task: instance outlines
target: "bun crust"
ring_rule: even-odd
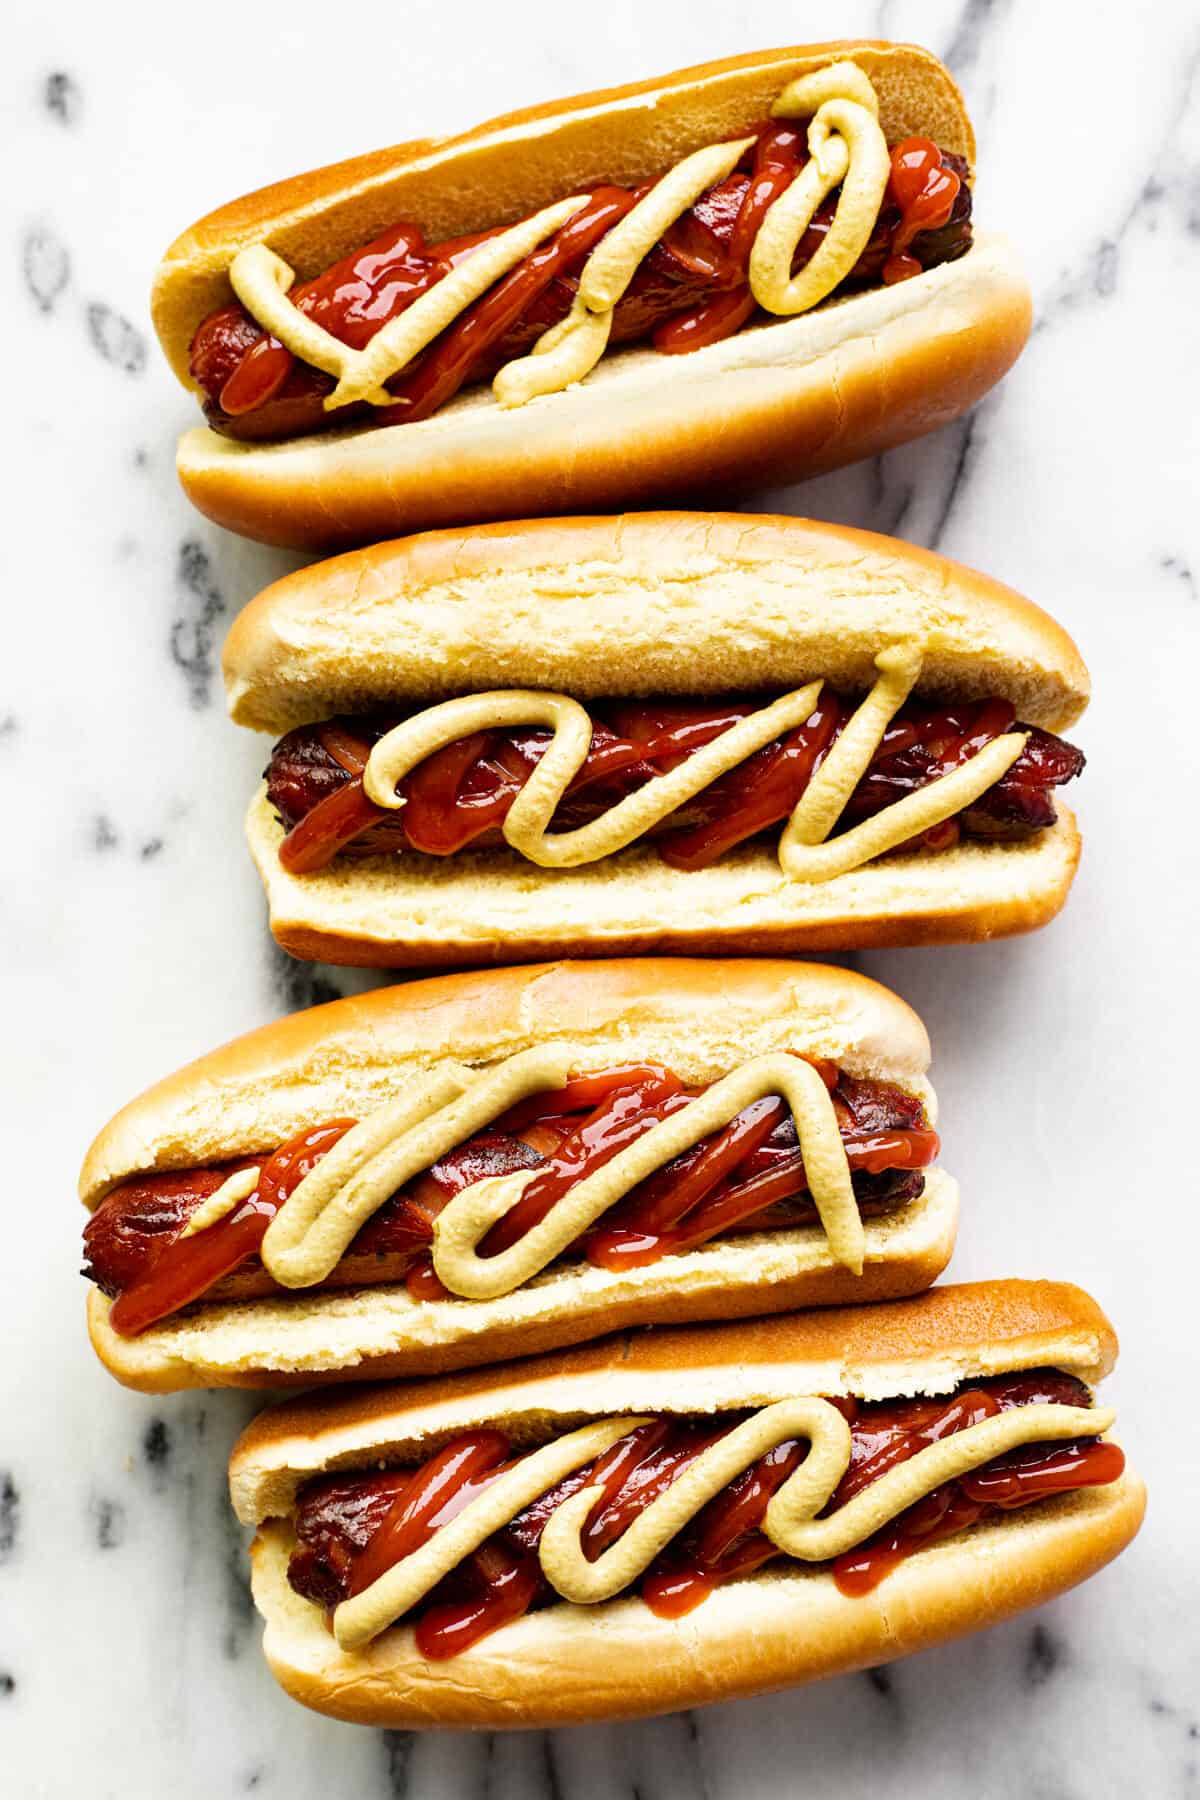
[[[1017,357],[1030,329],[1029,291],[1006,245],[979,238],[965,257],[915,279],[752,330],[691,355],[685,373],[647,349],[613,352],[581,387],[502,413],[485,390],[468,392],[420,424],[332,433],[272,446],[243,445],[198,428],[180,442],[179,477],[198,509],[232,530],[276,544],[334,548],[428,525],[592,508],[799,478],[907,441],[959,415],[994,384]],[[735,135],[762,117],[784,84],[839,57],[857,61],[877,87],[884,131],[893,138],[921,130],[973,162],[975,141],[957,86],[935,57],[913,46],[845,42],[759,53],[511,115],[459,137],[408,144],[276,184],[203,219],[170,247],[151,296],[155,325],[171,365],[186,385],[189,343],[202,318],[231,299],[228,265],[240,247],[265,241],[307,279],[403,217],[418,221],[431,241],[510,222],[597,180],[641,183],[700,146]]]
[[[1111,1487],[1084,1491],[983,1525],[908,1558],[873,1595],[852,1599],[840,1595],[830,1574],[799,1569],[771,1570],[719,1589],[682,1623],[659,1619],[635,1598],[588,1609],[560,1604],[526,1617],[448,1662],[426,1662],[416,1650],[411,1630],[396,1626],[361,1653],[341,1653],[318,1612],[290,1589],[285,1578],[291,1536],[281,1524],[261,1528],[252,1547],[252,1593],[265,1622],[263,1649],[272,1673],[291,1697],[320,1712],[352,1722],[399,1728],[530,1728],[639,1717],[766,1692],[881,1664],[990,1626],[1062,1594],[1111,1562],[1136,1535],[1145,1511],[1145,1490],[1138,1476],[1129,1470]]]
[[[915,1300],[748,1323],[626,1335],[570,1352],[476,1375],[292,1402],[261,1414],[240,1437],[230,1462],[231,1492],[239,1519],[261,1525],[252,1550],[254,1599],[265,1619],[264,1652],[275,1676],[294,1699],[341,1719],[398,1727],[538,1727],[645,1715],[756,1693],[871,1666],[999,1621],[1062,1592],[1108,1563],[1135,1535],[1144,1512],[1145,1492],[1137,1475],[993,1521],[909,1558],[874,1594],[852,1600],[840,1595],[829,1573],[790,1564],[720,1588],[683,1622],[658,1619],[633,1597],[586,1609],[557,1603],[520,1621],[448,1663],[428,1663],[417,1653],[410,1628],[395,1626],[362,1652],[340,1652],[317,1610],[287,1586],[286,1561],[294,1540],[284,1519],[301,1484],[320,1471],[424,1457],[449,1435],[483,1421],[502,1423],[520,1442],[611,1412],[661,1409],[702,1413],[767,1403],[790,1392],[854,1393],[866,1397],[944,1391],[969,1376],[1052,1363],[1094,1381],[1112,1367],[1117,1341],[1103,1313],[1086,1294],[1065,1284],[1011,1281],[940,1288]]]
[[[407,701],[421,703],[495,687],[551,688],[583,697],[727,693],[795,687],[821,675],[844,690],[866,689],[875,677],[873,658],[881,645],[911,635],[925,647],[919,693],[1007,697],[1025,721],[1059,732],[1073,724],[1087,705],[1091,681],[1075,643],[1046,612],[998,581],[934,553],[878,534],[785,516],[670,512],[554,520],[545,518],[422,535],[370,547],[301,569],[266,588],[239,614],[225,643],[223,667],[230,714],[240,724],[277,734],[337,714]]]
[[[582,1418],[652,1410],[696,1414],[763,1405],[795,1393],[850,1394],[867,1400],[948,1391],[964,1379],[1028,1368],[1057,1366],[1094,1385],[1112,1370],[1119,1349],[1116,1334],[1096,1300],[1073,1284],[1049,1281],[996,1280],[941,1286],[912,1299],[669,1330],[629,1332],[514,1366],[354,1392],[333,1391],[267,1409],[246,1427],[230,1456],[230,1481],[234,1507],[243,1524],[256,1524],[289,1511],[298,1486],[316,1474],[385,1459],[416,1462],[456,1433],[492,1421],[522,1439],[576,1423]]]
[[[689,1081],[706,1082],[769,1048],[796,1047],[835,1061],[849,1072],[892,1080],[921,1095],[932,1118],[937,1104],[925,1079],[930,1047],[921,1021],[895,994],[860,976],[832,967],[781,962],[650,960],[518,969],[438,978],[342,1000],[280,1020],[200,1059],[127,1105],[96,1138],[81,1170],[80,1197],[93,1209],[114,1185],[134,1174],[200,1165],[272,1148],[320,1118],[365,1113],[395,1095],[411,1075],[449,1057],[482,1067],[538,1042],[569,1044],[583,1067],[640,1060],[665,1060]],[[554,1269],[498,1301],[416,1303],[402,1286],[383,1286],[198,1305],[129,1340],[111,1330],[108,1303],[97,1289],[89,1295],[89,1331],[98,1354],[119,1381],[147,1392],[199,1386],[269,1386],[435,1372],[541,1351],[634,1323],[667,1323],[915,1293],[936,1279],[951,1255],[957,1219],[957,1189],[951,1178],[932,1170],[920,1201],[866,1225],[866,1272],[857,1280],[831,1262],[823,1234],[814,1228],[731,1238],[650,1268],[617,1276],[586,1266]]]

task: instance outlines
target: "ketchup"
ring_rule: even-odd
[[[600,1490],[580,1536],[584,1554],[593,1561],[707,1448],[737,1424],[737,1414],[697,1421],[659,1416],[636,1427],[591,1465],[559,1482],[443,1580],[416,1612],[417,1647],[432,1660],[451,1656],[554,1595],[541,1576],[536,1554],[545,1523],[559,1504],[585,1486]],[[295,1590],[325,1606],[362,1591],[402,1557],[417,1549],[513,1462],[507,1438],[486,1428],[455,1438],[407,1478],[395,1473],[362,1477],[358,1503],[352,1477],[323,1478],[301,1494],[296,1517],[297,1550],[288,1569]],[[1125,1461],[1118,1447],[1091,1438],[1025,1445],[928,1494],[868,1541],[828,1565],[841,1592],[853,1597],[869,1593],[905,1558],[985,1518],[1086,1486],[1107,1484],[1119,1478]],[[769,1502],[809,1453],[806,1442],[792,1440],[772,1448],[709,1502],[643,1575],[639,1593],[657,1615],[677,1619],[697,1607],[716,1587],[782,1556],[761,1529]],[[826,1513],[925,1447],[996,1414],[1036,1403],[1088,1405],[1088,1391],[1075,1378],[1051,1369],[980,1379],[941,1399],[866,1403],[842,1396],[832,1400],[851,1426],[852,1462]]]
[[[452,1298],[434,1272],[428,1250],[437,1216],[450,1198],[474,1182],[527,1169],[533,1172],[521,1198],[481,1241],[484,1256],[506,1249],[545,1217],[555,1202],[663,1119],[686,1107],[694,1096],[666,1066],[639,1062],[571,1076],[561,1088],[522,1101],[390,1198],[358,1232],[347,1253],[350,1258],[407,1257],[407,1289],[419,1301]],[[226,1168],[157,1179],[171,1189],[163,1205],[175,1228],[166,1242],[159,1219],[136,1255],[122,1226],[120,1188],[106,1199],[85,1233],[95,1279],[105,1284],[104,1243],[109,1245],[114,1329],[131,1336],[200,1297],[259,1251],[270,1220],[300,1181],[355,1123],[342,1118],[304,1130],[268,1158],[250,1158]],[[789,1111],[782,1100],[768,1097],[746,1107],[729,1123],[638,1185],[580,1240],[574,1250],[598,1266],[619,1271],[682,1252],[729,1230],[769,1228],[788,1221],[770,1210],[807,1192],[807,1179]],[[830,1091],[851,1170],[871,1175],[924,1168],[934,1161],[940,1142],[925,1121],[920,1100],[886,1084],[844,1079],[832,1063],[815,1065]],[[238,1167],[260,1167],[257,1190],[223,1219],[189,1236],[182,1235],[189,1215]],[[135,1203],[149,1183],[127,1184]]]
[[[458,392],[506,334],[560,276],[580,262],[634,206],[639,195],[635,191],[607,185],[594,191],[582,208],[543,245],[533,251],[445,331],[422,357],[418,366],[403,373],[391,387],[396,403],[378,411],[378,424],[410,422],[429,417]]]
[[[776,126],[763,129],[756,144],[753,173],[743,191],[720,276],[729,285],[713,298],[657,327],[651,340],[658,351],[669,354],[687,353],[736,334],[757,310],[746,275],[751,248],[768,209],[793,182],[807,158],[805,130],[791,126]]]
[[[368,801],[346,742],[361,746],[363,767],[371,747],[339,725],[293,732],[276,746],[268,773],[268,794],[290,828],[279,849],[280,863],[292,873],[308,873],[325,866],[349,846],[365,851],[404,848],[442,857],[474,845],[502,842],[501,827],[513,802],[552,740],[549,731],[508,729],[473,733],[431,755],[398,784],[403,809],[380,809]],[[738,764],[655,828],[651,838],[663,860],[676,869],[699,870],[788,818],[849,718],[854,702],[825,690],[807,721]],[[598,817],[657,774],[667,773],[759,708],[761,702],[732,700],[721,702],[646,701],[606,703],[604,720],[593,717],[590,751],[554,815],[558,829]],[[846,809],[847,822],[866,817],[956,768],[1014,725],[1015,711],[1007,700],[991,699],[936,707],[910,703],[896,715]],[[976,808],[986,810],[994,794],[1035,829],[1056,816],[1046,790],[1072,778],[1084,765],[1079,752],[1055,737],[1028,727],[1026,750]],[[924,835],[927,846],[940,849],[957,840],[960,823],[949,819]],[[333,731],[341,753],[327,750],[319,772],[312,763]],[[311,800],[318,771],[324,797]]]
[[[1105,1485],[1119,1478],[1124,1468],[1124,1454],[1117,1445],[1093,1439],[1080,1439],[1052,1445],[1033,1444],[936,1490],[908,1510],[866,1544],[834,1560],[833,1575],[840,1592],[855,1598],[873,1590],[903,1559],[972,1525],[993,1509],[1011,1510],[1087,1486]]]
[[[921,261],[909,253],[908,247],[920,232],[940,229],[948,223],[961,187],[960,178],[954,171],[943,167],[943,156],[937,145],[927,138],[914,137],[905,140],[892,150],[888,195],[900,208],[900,223],[892,237],[891,251],[883,266],[882,277],[885,284],[892,284],[924,271]]]
[[[178,1236],[163,1248],[144,1276],[127,1287],[115,1301],[110,1314],[111,1326],[123,1336],[132,1336],[201,1297],[213,1285],[259,1251],[267,1228],[282,1204],[327,1151],[357,1122],[342,1118],[305,1130],[283,1145],[261,1165],[257,1189],[226,1216],[192,1236]],[[234,1167],[255,1166],[253,1158]]]
[[[326,414],[323,403],[333,384],[329,376],[301,362],[236,304],[206,317],[191,343],[191,368],[215,425],[238,437],[287,436],[344,422],[350,412],[374,425],[429,418],[468,382],[477,381],[531,347],[541,333],[567,315],[585,259],[652,185],[636,189],[604,184],[592,190],[575,216],[468,309],[388,385],[395,404]],[[755,129],[756,147],[734,174],[705,193],[667,232],[641,265],[614,316],[613,344],[650,339],[658,350],[674,355],[713,344],[741,329],[757,311],[747,280],[748,259],[762,219],[807,162],[807,126],[767,120]],[[417,224],[403,221],[309,281],[297,283],[290,296],[299,310],[344,343],[357,350],[503,228],[430,245]],[[949,224],[962,181],[928,138],[911,138],[895,146],[880,217],[850,282],[895,281],[967,248],[970,228],[964,216],[958,242],[913,253],[914,239]],[[813,257],[833,221],[838,195],[822,202],[796,251],[795,268]]]

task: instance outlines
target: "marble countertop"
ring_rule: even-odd
[[[1196,1175],[1190,1141],[1197,978],[1196,725],[1179,680],[1200,652],[1197,357],[1200,285],[1200,44],[1194,6],[983,0],[825,4],[612,1],[585,17],[546,0],[491,7],[363,0],[348,14],[296,0],[278,25],[219,0],[195,12],[139,2],[103,9],[69,3],[29,12],[5,62],[4,317],[19,349],[7,371],[10,519],[3,537],[6,652],[0,665],[0,780],[6,826],[0,934],[8,952],[5,1090],[17,1179],[9,1184],[0,1449],[0,1755],[14,1796],[324,1796],[771,1797],[1189,1795],[1200,1788],[1195,1519],[1200,1433],[1178,1429],[1192,1394]],[[854,960],[916,1003],[932,1030],[947,1149],[965,1196],[956,1274],[1065,1276],[1093,1289],[1121,1329],[1120,1430],[1152,1488],[1147,1529],[1116,1567],[1036,1615],[866,1677],[629,1727],[542,1734],[410,1737],[340,1726],[293,1707],[265,1673],[242,1543],[224,1498],[225,1454],[253,1403],[227,1395],[150,1400],[117,1389],[88,1353],[83,1326],[74,1174],[91,1133],[136,1089],[219,1040],[362,980],[292,963],[272,947],[239,821],[265,746],[225,722],[216,661],[235,610],[289,559],[233,540],[191,514],[173,480],[173,443],[192,408],[165,368],[148,327],[147,288],[161,247],[193,217],[246,188],[377,144],[467,125],[490,112],[755,46],[857,33],[920,38],[946,57],[965,87],[981,136],[978,218],[1020,237],[1036,294],[1038,328],[1016,371],[971,418],[910,449],[754,503],[892,530],[989,570],[1040,600],[1075,633],[1094,671],[1096,702],[1078,734],[1091,761],[1080,795],[1086,858],[1066,916],[1038,937],[994,946],[867,955]]]

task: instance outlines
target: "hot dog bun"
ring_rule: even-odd
[[[396,1726],[542,1726],[643,1715],[754,1693],[874,1665],[994,1623],[1054,1596],[1104,1566],[1135,1536],[1144,1510],[1144,1489],[1136,1474],[981,1526],[909,1558],[871,1596],[848,1600],[826,1572],[786,1564],[720,1588],[683,1622],[661,1621],[634,1597],[587,1609],[559,1603],[529,1616],[446,1663],[426,1663],[415,1650],[411,1629],[395,1625],[361,1653],[340,1652],[318,1612],[286,1584],[292,1530],[285,1520],[299,1487],[316,1473],[422,1458],[453,1433],[487,1421],[530,1443],[586,1418],[638,1411],[702,1413],[756,1406],[796,1393],[852,1394],[869,1399],[948,1390],[964,1378],[1051,1365],[1095,1383],[1115,1362],[1116,1338],[1100,1307],[1078,1288],[1054,1282],[999,1281],[941,1288],[911,1300],[732,1325],[630,1334],[509,1369],[293,1403],[267,1411],[242,1434],[230,1462],[231,1495],[240,1520],[260,1527],[252,1552],[254,1598],[265,1620],[264,1650],[274,1675],[293,1697],[318,1710],[353,1721]]]
[[[469,391],[421,424],[335,432],[279,445],[247,445],[198,427],[181,440],[178,471],[191,500],[207,515],[242,534],[285,545],[337,547],[423,526],[661,499],[684,492],[795,479],[884,449],[938,427],[973,404],[1014,362],[1030,330],[1030,295],[1010,249],[1000,238],[978,238],[965,257],[913,279],[751,330],[678,361],[640,348],[611,352],[585,384],[507,413],[496,408],[486,388]],[[725,140],[765,116],[774,98],[795,76],[838,59],[859,62],[875,86],[889,139],[920,131],[973,162],[975,140],[956,84],[935,57],[914,46],[846,42],[758,53],[503,117],[459,137],[408,144],[276,184],[207,216],[171,245],[156,277],[151,311],[167,357],[186,384],[189,343],[201,320],[232,297],[227,270],[238,249],[264,241],[306,280],[404,217],[420,223],[430,241],[508,223],[599,180],[641,183],[703,145]]]
[[[518,969],[436,978],[330,1003],[255,1031],[169,1077],[123,1109],[97,1137],[84,1161],[79,1194],[89,1209],[131,1174],[204,1165],[275,1146],[322,1118],[363,1115],[401,1091],[406,1077],[449,1056],[480,1068],[542,1041],[577,1048],[581,1068],[648,1058],[664,1061],[690,1082],[705,1083],[767,1049],[789,1047],[830,1059],[851,1074],[877,1076],[921,1095],[932,1118],[937,1104],[925,1078],[930,1046],[920,1020],[902,1000],[874,982],[838,968],[782,962],[639,961]],[[89,1327],[97,1353],[120,1381],[148,1392],[207,1385],[268,1386],[439,1372],[574,1343],[628,1324],[682,1322],[917,1292],[930,1284],[950,1258],[957,1216],[957,1188],[948,1175],[933,1169],[920,1199],[890,1216],[866,1222],[867,1261],[859,1279],[833,1263],[816,1229],[743,1235],[618,1276],[587,1265],[560,1265],[502,1300],[416,1303],[402,1285],[297,1294],[253,1302],[203,1303],[132,1338],[121,1338],[108,1322],[109,1302],[95,1289],[89,1297]]]
[[[820,675],[848,691],[870,686],[875,652],[898,639],[915,638],[927,648],[919,693],[1008,697],[1026,722],[1059,731],[1074,723],[1088,702],[1089,676],[1073,640],[1045,612],[1000,583],[933,553],[871,533],[785,517],[669,513],[509,524],[427,534],[358,551],[295,573],[262,592],[233,625],[223,663],[231,715],[240,723],[274,731],[370,707],[425,702],[492,687],[556,688],[576,696],[732,693],[800,685]],[[273,932],[292,954],[342,962],[391,966],[506,961],[558,953],[610,954],[634,950],[778,952],[987,938],[1030,929],[1052,918],[1064,903],[1081,850],[1073,817],[1062,807],[1058,826],[1023,843],[967,842],[949,853],[889,858],[824,884],[799,884],[782,876],[773,844],[743,847],[704,872],[673,871],[645,844],[578,870],[541,872],[510,851],[343,859],[316,874],[291,877],[277,859],[282,832],[261,792],[247,820],[251,850],[268,892]]]

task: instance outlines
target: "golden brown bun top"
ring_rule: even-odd
[[[637,186],[703,145],[735,137],[766,116],[775,97],[796,76],[837,59],[852,59],[868,73],[879,95],[881,124],[890,142],[917,131],[932,136],[945,149],[974,161],[974,137],[959,90],[945,67],[926,49],[882,42],[847,41],[751,54],[695,67],[678,73],[504,115],[460,136],[415,141],[275,183],[209,214],[172,243],[158,271],[152,297],[152,316],[166,355],[181,381],[191,386],[187,371],[189,344],[200,321],[232,298],[227,269],[243,246],[264,241],[292,265],[301,281],[310,278],[403,219],[418,223],[431,242],[512,222],[558,199],[603,181]]]
[[[482,1371],[326,1395],[272,1407],[251,1422],[234,1447],[230,1465],[231,1488],[239,1517],[250,1523],[285,1513],[299,1484],[320,1471],[390,1460],[418,1460],[457,1431],[495,1422],[524,1442],[597,1416],[645,1410],[696,1413],[761,1405],[795,1393],[852,1394],[869,1399],[948,1390],[965,1378],[1051,1365],[1094,1383],[1111,1370],[1118,1350],[1114,1330],[1096,1301],[1071,1283],[1006,1280],[938,1287],[914,1299],[809,1311],[746,1322],[628,1332],[578,1348]]]
[[[134,1173],[201,1165],[276,1147],[306,1125],[345,1114],[360,1117],[396,1094],[411,1075],[449,1056],[479,1067],[545,1041],[577,1046],[581,1068],[649,1060],[664,1061],[688,1081],[711,1081],[754,1055],[788,1047],[835,1061],[850,1073],[885,1077],[927,1095],[928,1038],[919,1017],[897,995],[863,976],[831,966],[790,961],[648,958],[592,963],[565,962],[441,977],[380,989],[299,1012],[236,1039],[153,1086],[118,1113],[92,1143],[80,1174],[80,1196],[92,1208],[113,1186]]]
[[[850,690],[870,685],[876,651],[903,636],[926,646],[921,691],[1008,696],[1024,720],[1052,729],[1068,727],[1086,706],[1090,679],[1075,643],[1047,613],[1000,582],[926,550],[870,532],[790,517],[665,512],[509,523],[427,533],[352,552],[298,571],[268,587],[242,611],[225,643],[224,672],[232,716],[241,724],[278,732],[337,713],[497,687],[532,686],[587,696],[733,692],[798,685],[819,676]]]

